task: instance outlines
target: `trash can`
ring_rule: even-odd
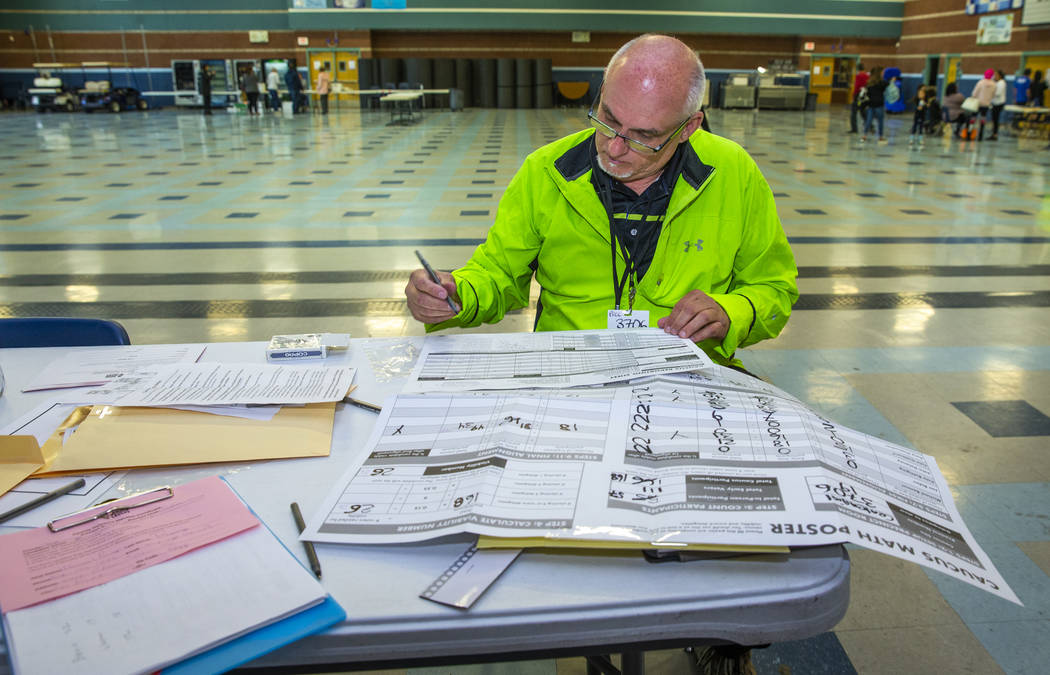
[[[809,111],[816,111],[817,94],[812,92],[806,94],[804,110]]]
[[[449,91],[449,107],[450,111],[462,111],[464,106],[464,99],[463,90],[456,88],[451,88]]]
[[[282,101],[282,111],[285,116],[293,116],[294,113],[292,101]]]

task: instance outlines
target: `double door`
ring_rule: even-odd
[[[856,57],[850,56],[814,56],[811,60],[809,84],[809,92],[816,94],[816,100],[818,104],[849,103],[856,61]]]
[[[310,50],[308,54],[310,81],[308,88],[312,90],[316,90],[318,78],[322,65],[327,65],[332,84],[330,100],[352,100],[356,102],[358,97],[356,93],[346,93],[350,91],[355,92],[358,88],[358,67],[359,50],[339,50]]]

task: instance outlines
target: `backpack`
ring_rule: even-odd
[[[857,96],[857,105],[860,109],[868,106],[870,101],[867,87],[865,86],[860,89]]]
[[[897,103],[900,99],[900,89],[897,84],[891,81],[886,88],[885,93],[885,97],[886,103],[891,104]]]

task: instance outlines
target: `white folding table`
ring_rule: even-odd
[[[627,665],[643,662],[637,655],[646,649],[708,644],[756,645],[807,638],[831,629],[845,614],[849,596],[849,559],[842,545],[808,548],[781,555],[756,555],[688,562],[648,563],[640,553],[570,553],[524,552],[470,610],[458,610],[422,599],[418,595],[470,545],[471,536],[407,545],[317,545],[325,587],[347,612],[348,620],[337,627],[282,648],[250,664],[254,668],[301,670],[397,667],[624,652]],[[377,416],[366,410],[339,404],[330,457],[131,471],[116,496],[165,484],[175,485],[208,475],[223,474],[259,516],[301,560],[306,561],[288,505],[296,500],[308,518],[364,446]],[[401,369],[418,351],[422,337],[396,340],[353,340],[348,353],[327,358],[329,365],[353,364],[358,368],[356,398],[378,403],[399,388]],[[47,392],[23,394],[18,389],[52,359],[68,352],[68,348],[0,349],[0,365],[7,378],[7,389],[0,399],[0,425],[5,425],[51,397]],[[263,362],[265,342],[210,344],[203,360]],[[0,675],[8,675],[6,647],[0,644]]]

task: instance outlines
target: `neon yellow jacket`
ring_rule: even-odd
[[[723,307],[732,322],[723,341],[708,340],[699,344],[718,363],[740,365],[734,354],[736,349],[779,335],[798,296],[795,261],[777,214],[771,190],[751,157],[734,142],[700,130],[690,138],[682,171],[674,187],[653,261],[638,285],[633,308],[649,311],[651,326],[694,288],[705,292]],[[452,326],[470,327],[500,321],[506,312],[527,306],[533,273],[541,287],[535,329],[539,331],[606,328],[608,310],[614,307],[608,216],[591,182],[592,130],[588,129],[540,148],[528,156],[501,199],[495,221],[484,241],[464,267],[453,272],[463,310],[451,320],[426,327],[430,331]],[[617,246],[618,269],[622,274],[625,264]]]

